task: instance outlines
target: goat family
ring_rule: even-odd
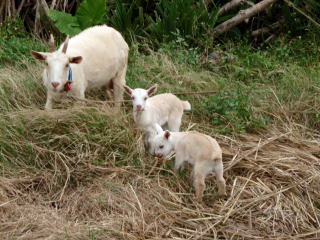
[[[76,97],[84,100],[86,90],[106,86],[108,95],[113,89],[113,97],[117,107],[122,102],[124,90],[131,97],[133,108],[133,118],[136,125],[144,131],[144,146],[150,153],[162,158],[166,156],[172,151],[176,152],[175,165],[176,171],[183,167],[184,161],[193,165],[193,182],[196,192],[196,197],[198,201],[202,200],[205,187],[205,178],[210,172],[215,171],[218,185],[218,192],[221,196],[226,194],[226,187],[223,175],[222,151],[216,140],[207,135],[195,131],[185,132],[179,132],[184,111],[191,110],[191,104],[187,101],[183,101],[176,96],[169,93],[160,94],[150,97],[158,90],[156,85],[146,89],[138,88],[132,89],[126,85],[125,79],[128,61],[128,55],[129,47],[119,32],[109,26],[103,25],[89,28],[70,39],[68,37],[58,50],[54,50],[54,38],[50,39],[51,52],[31,52],[33,57],[44,62],[45,66],[42,76],[43,82],[47,90],[47,97],[45,109],[50,110],[54,101],[59,100],[65,91]]]

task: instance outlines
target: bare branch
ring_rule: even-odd
[[[320,27],[320,24],[317,22],[312,18],[308,15],[302,11],[302,10],[295,6],[295,4],[288,0],[284,0],[288,5],[289,6],[293,8],[308,19],[312,22],[318,27]]]
[[[19,15],[22,8],[25,2],[25,0],[22,0],[16,12],[17,15]]]
[[[218,13],[218,16],[220,16],[234,8],[238,7],[240,5],[244,4],[248,4],[252,6],[255,4],[249,1],[243,0],[231,0],[233,1],[229,2],[221,7]]]
[[[54,9],[54,8],[56,4],[56,0],[53,0],[50,7],[50,10]]]
[[[5,18],[6,17],[5,14],[5,6],[6,2],[4,1],[3,1],[0,6],[0,22],[2,22]]]
[[[38,0],[36,3],[36,12],[34,26],[34,33],[38,33],[38,25],[40,21],[40,13],[39,9],[40,11],[40,5]]]
[[[278,21],[267,27],[265,27],[252,31],[251,35],[255,37],[260,35],[263,34],[267,33],[274,29],[279,28],[284,22],[283,18],[282,20]]]
[[[49,43],[50,52],[54,52],[56,50],[55,46],[55,42],[54,39],[53,34],[50,34],[50,38]]]
[[[277,35],[273,34],[271,34],[260,46],[260,48],[262,48],[271,41],[277,37]]]
[[[48,15],[49,9],[48,5],[45,0],[40,0],[42,7],[44,10],[46,14],[47,15]]]
[[[216,34],[221,34],[228,31],[229,30],[233,27],[239,24],[245,20],[246,19],[251,17],[264,10],[268,7],[273,3],[277,1],[278,0],[264,0],[260,2],[249,8],[245,10],[241,10],[237,15],[230,19],[215,27]]]

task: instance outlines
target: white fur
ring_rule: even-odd
[[[133,105],[133,118],[136,124],[141,128],[146,129],[151,126],[153,126],[157,123],[161,126],[167,125],[167,129],[174,131],[179,131],[184,110],[190,110],[191,108],[189,101],[183,101],[174,95],[169,93],[161,94],[151,97],[149,96],[156,92],[156,86],[151,87],[147,90],[139,88],[133,90],[126,86],[125,89],[127,93],[131,96]],[[139,105],[142,106],[138,109]]]
[[[151,97],[149,96],[156,92],[158,86],[154,86],[146,90],[141,88],[132,89],[127,86],[124,86],[125,91],[130,95],[132,99],[133,109],[133,118],[135,122],[140,128],[144,130],[145,134],[144,141],[146,147],[147,144],[150,153],[153,153],[152,147],[151,140],[155,135],[155,124],[165,127],[171,131],[179,132],[180,127],[182,118],[184,110],[191,110],[191,104],[187,101],[183,101],[174,95],[169,93],[161,94]]]
[[[104,86],[110,87],[113,82],[114,99],[118,106],[123,98],[123,84],[125,84],[125,79],[129,47],[119,32],[112,28],[104,25],[89,28],[83,31],[69,40],[62,44],[58,50],[53,52],[42,53],[32,52],[32,54],[36,59],[45,61],[47,65],[42,73],[43,82],[47,89],[47,101],[45,107],[47,109],[51,109],[53,100],[59,100],[65,92],[63,90],[68,77],[68,63],[71,68],[73,77],[71,87],[70,95],[80,98],[85,98],[86,89],[97,88]],[[78,63],[72,61],[72,57],[82,57],[82,61]],[[65,44],[67,44],[67,49],[65,54],[62,50]],[[52,84],[53,82],[59,85],[55,88]]]
[[[218,186],[218,191],[219,195],[226,195],[225,179],[223,177],[223,172],[222,151],[216,140],[209,136],[195,131],[185,132],[175,132],[163,131],[160,126],[157,125],[157,134],[153,140],[156,155],[161,158],[167,156],[172,151],[176,152],[175,163],[175,170],[177,171],[182,168],[184,163],[187,162],[193,165],[193,181],[196,192],[197,199],[200,201],[202,200],[205,187],[205,178],[210,172],[214,171],[216,175]]]

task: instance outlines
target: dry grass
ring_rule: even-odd
[[[39,110],[43,104],[45,96],[40,84],[31,79],[38,74],[40,69],[33,66],[28,69],[3,68],[0,83],[6,89],[7,96],[2,95],[0,106],[0,165],[1,169],[0,184],[0,239],[267,239],[320,239],[320,132],[302,126],[291,116],[289,111],[281,111],[291,106],[275,102],[274,106],[275,122],[260,133],[252,134],[248,133],[233,137],[214,134],[216,129],[197,113],[191,113],[184,118],[184,128],[198,129],[216,137],[223,150],[228,197],[224,199],[217,198],[215,180],[214,176],[208,177],[204,205],[197,204],[194,200],[194,192],[189,178],[190,168],[176,176],[172,170],[172,160],[161,162],[143,152],[140,133],[134,129],[130,113],[126,108],[116,112],[104,105],[98,104],[67,106],[59,105],[60,109],[50,113]],[[183,90],[193,89],[197,86],[178,86]],[[192,77],[194,73],[190,71],[180,77]],[[166,68],[176,73],[178,78],[180,69]],[[196,96],[193,101],[199,100]]]

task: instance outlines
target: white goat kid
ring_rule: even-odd
[[[151,97],[149,97],[157,91],[157,87],[156,85],[146,90],[141,88],[132,89],[128,86],[124,86],[125,91],[131,96],[133,107],[133,117],[134,121],[138,126],[144,130],[144,145],[147,150],[152,154],[154,153],[151,142],[153,138],[156,134],[155,124],[160,124],[158,125],[164,126],[171,131],[179,131],[184,110],[191,110],[191,104],[187,101],[183,101],[174,95],[169,93],[161,94]]]
[[[191,110],[191,104],[187,101],[183,101],[174,95],[169,93],[161,94],[151,97],[149,97],[157,91],[157,85],[156,85],[146,90],[140,88],[132,89],[128,86],[124,86],[125,91],[130,95],[132,100],[133,106],[133,117],[136,124],[141,128],[146,129],[156,123],[162,126],[167,125],[168,129],[172,131],[179,131],[184,110]]]
[[[118,107],[123,98],[123,84],[125,84],[125,78],[127,66],[128,54],[129,49],[127,44],[119,32],[112,28],[104,25],[89,28],[83,31],[69,40],[69,38],[63,43],[57,51],[47,52],[31,52],[34,58],[38,60],[44,61],[46,65],[42,75],[43,82],[47,89],[47,99],[45,109],[52,109],[52,102],[61,98],[65,91],[69,91],[73,97],[84,99],[86,90],[92,88],[107,87],[107,93],[113,88],[113,97]],[[54,45],[53,40],[51,40],[51,45]]]
[[[183,167],[184,162],[187,162],[193,165],[193,169],[192,173],[193,179],[193,183],[195,188],[197,201],[202,202],[203,194],[205,187],[205,179],[208,174],[213,171],[215,172],[217,181],[219,195],[226,195],[226,187],[223,173],[222,151],[216,140],[209,136],[195,131],[183,132],[175,132],[163,131],[159,125],[156,125],[158,134],[153,138],[156,156],[162,158],[168,155],[172,151],[176,152],[175,161],[175,171],[177,171]]]

